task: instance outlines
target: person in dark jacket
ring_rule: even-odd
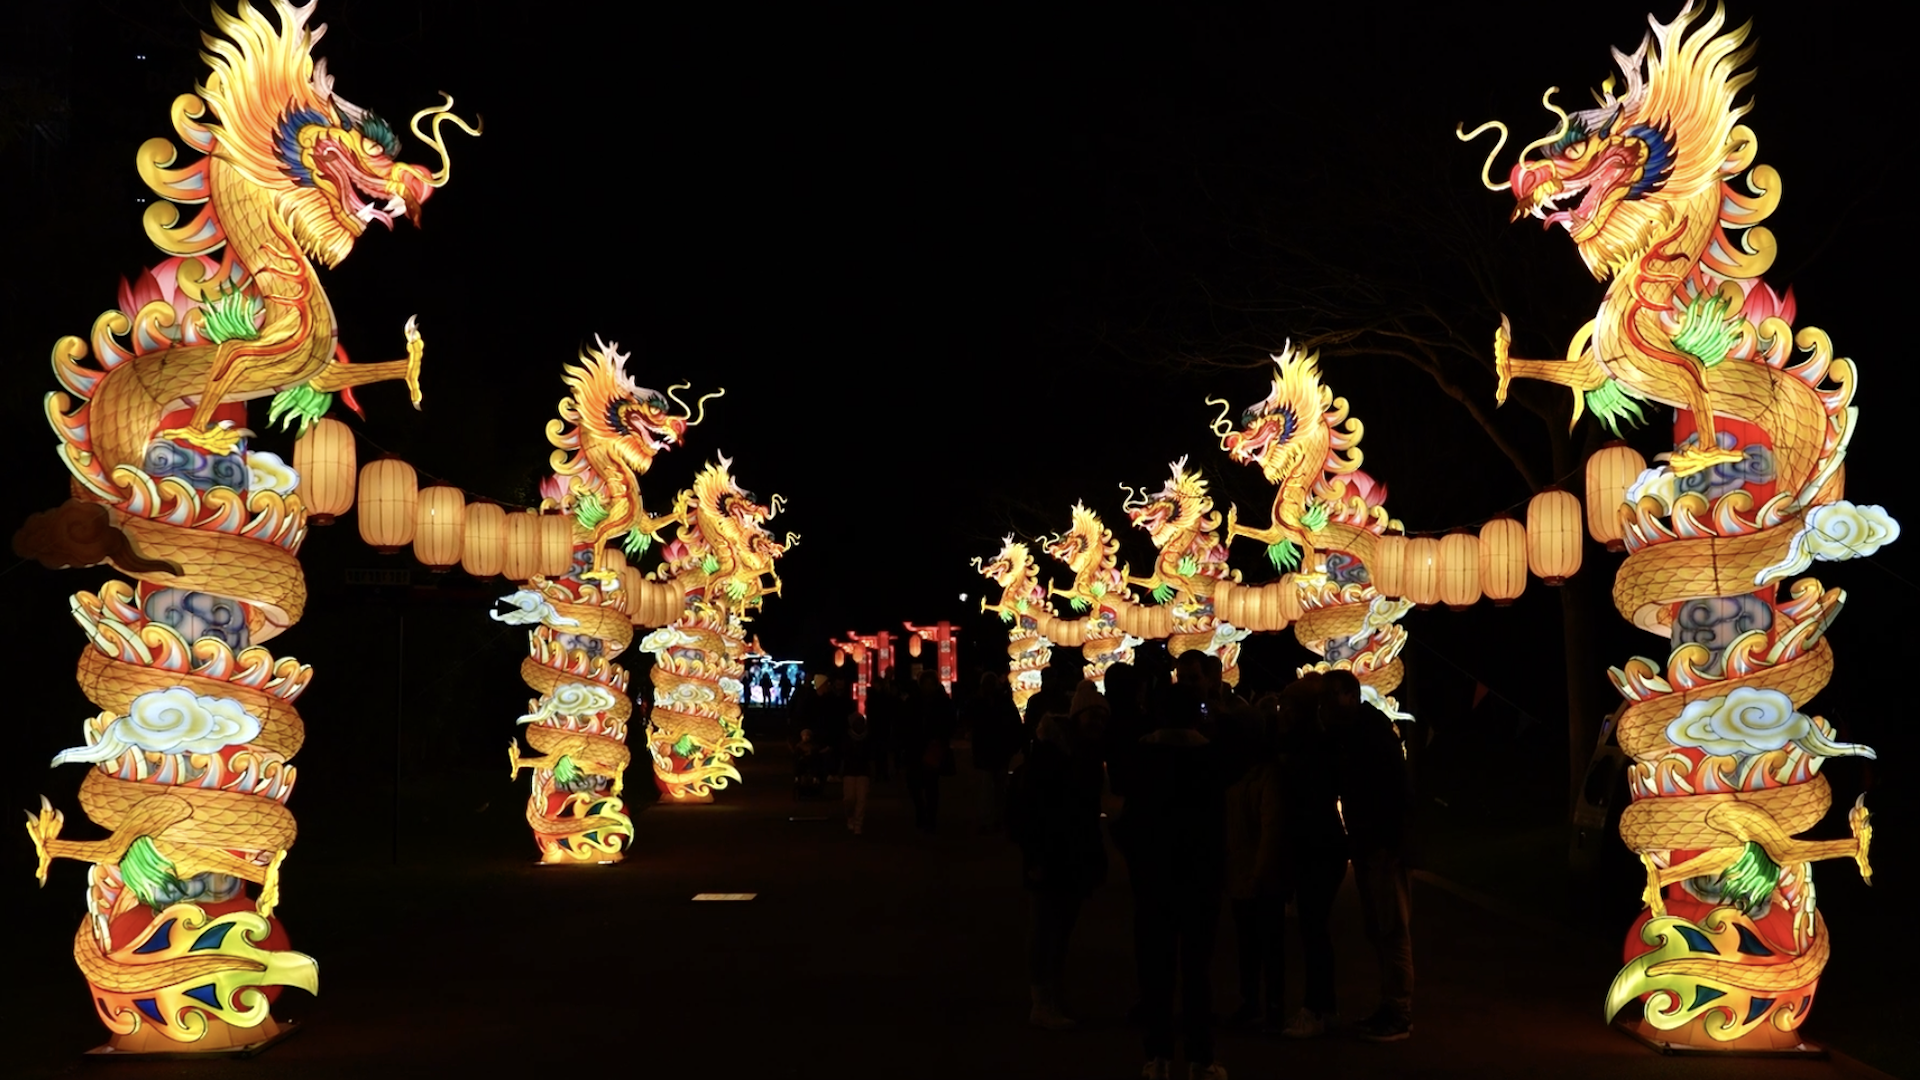
[[[843,799],[848,808],[847,827],[853,835],[862,834],[872,779],[873,744],[867,719],[856,711],[847,716],[846,731],[839,754],[842,771]]]
[[[1282,796],[1284,872],[1282,890],[1295,904],[1305,976],[1303,1005],[1281,1032],[1288,1038],[1309,1038],[1324,1034],[1336,1014],[1334,955],[1330,926],[1333,904],[1348,870],[1346,835],[1340,819],[1336,752],[1331,736],[1322,726],[1320,703],[1323,675],[1311,672],[1283,690],[1276,708],[1279,784]]]
[[[967,708],[973,764],[983,775],[981,832],[996,832],[1005,825],[1008,772],[1014,755],[1020,748],[1024,734],[1022,721],[1012,702],[1009,684],[1003,674],[989,671],[981,676],[978,695],[968,702]]]
[[[1109,712],[1103,699],[1090,680],[1083,680],[1066,716],[1049,711],[1037,721],[1036,738],[1022,768],[1011,831],[1022,852],[1023,883],[1032,895],[1032,918],[1028,955],[1032,1002],[1031,1023],[1054,1030],[1073,1026],[1061,1003],[1066,947],[1084,899],[1105,880],[1107,864],[1099,813],[1103,776],[1097,750]]]
[[[909,794],[915,809],[916,827],[925,832],[935,833],[940,795],[939,783],[950,748],[954,724],[952,703],[936,678],[929,672],[918,685],[901,680],[908,693],[899,713],[903,722],[900,731],[901,760]]]
[[[1214,1063],[1211,964],[1225,881],[1225,788],[1231,778],[1216,745],[1199,732],[1202,703],[1193,686],[1161,686],[1153,693],[1148,711],[1155,728],[1140,739],[1130,756],[1122,783],[1126,802],[1113,834],[1128,862],[1135,903],[1137,966],[1140,975],[1146,1063],[1143,1076],[1167,1076],[1175,1050],[1174,1001],[1178,986],[1187,1058],[1194,1078],[1225,1076]]]
[[[1364,705],[1359,680],[1348,671],[1331,671],[1323,678],[1322,709],[1337,748],[1340,799],[1366,932],[1380,963],[1381,1004],[1359,1027],[1363,1038],[1378,1042],[1403,1040],[1411,1034],[1414,978],[1410,931],[1410,887],[1407,856],[1412,805],[1411,779],[1402,738],[1394,721],[1378,708]]]
[[[1283,796],[1268,711],[1249,706],[1243,715],[1232,715],[1220,725],[1219,738],[1234,778],[1225,791],[1226,817],[1227,891],[1235,936],[1240,1005],[1225,1021],[1227,1027],[1244,1027],[1259,1022],[1277,1031],[1282,1021],[1284,981],[1284,936],[1285,928]]]

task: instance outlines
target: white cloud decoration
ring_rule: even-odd
[[[1780,691],[1740,686],[1724,696],[1690,702],[1666,728],[1667,739],[1677,746],[1698,748],[1715,755],[1752,755],[1781,749],[1791,744],[1819,758],[1856,755],[1875,758],[1874,750],[1863,745],[1834,742],[1815,720],[1796,710],[1790,698]]]
[[[298,486],[300,477],[297,472],[279,456],[271,452],[249,451],[245,457],[249,472],[249,487],[251,491],[272,491],[284,496],[293,494]]]
[[[1896,540],[1900,534],[1900,525],[1880,505],[1858,506],[1844,500],[1811,508],[1804,516],[1801,529],[1793,538],[1786,555],[1780,562],[1765,568],[1755,575],[1755,584],[1765,585],[1806,569],[1814,560],[1839,561],[1873,555],[1883,546]]]
[[[550,697],[534,712],[521,717],[518,722],[524,724],[543,720],[553,715],[583,716],[610,710],[616,706],[613,693],[602,686],[583,683],[563,683],[554,688]]]
[[[555,607],[539,593],[531,590],[519,590],[497,602],[512,605],[516,609],[504,614],[497,612],[489,612],[492,619],[512,625],[544,624],[556,627],[579,626],[579,620],[561,616]]]
[[[53,759],[53,766],[73,762],[99,763],[114,760],[134,748],[159,753],[214,753],[228,746],[248,743],[260,733],[262,723],[238,702],[228,698],[194,695],[189,689],[175,687],[141,694],[130,703],[128,715],[113,720],[95,739],[89,726],[91,745],[64,750]]]

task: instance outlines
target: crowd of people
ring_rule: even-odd
[[[1021,878],[1031,903],[1027,958],[1031,1023],[1051,1030],[1072,1027],[1063,992],[1073,930],[1084,902],[1109,876],[1107,835],[1124,860],[1131,893],[1138,1001],[1128,1020],[1141,1031],[1147,1080],[1171,1077],[1176,1050],[1183,1051],[1191,1077],[1224,1080],[1225,1068],[1215,1060],[1212,971],[1223,913],[1230,919],[1239,1001],[1223,1024],[1296,1040],[1325,1035],[1337,1018],[1331,913],[1350,864],[1379,975],[1379,1003],[1356,1027],[1360,1036],[1376,1043],[1406,1039],[1412,1031],[1413,982],[1408,865],[1413,792],[1401,732],[1386,714],[1364,704],[1361,683],[1348,671],[1311,673],[1250,703],[1222,683],[1219,658],[1192,651],[1180,656],[1170,677],[1150,678],[1131,665],[1108,670],[1104,692],[1086,680],[1070,696],[1044,692],[1030,701],[1023,721],[1002,675],[989,672],[959,711],[931,673],[915,680],[893,673],[869,687],[863,716],[847,683],[823,676],[795,691],[791,710],[798,796],[840,780],[851,833],[862,833],[871,784],[899,770],[912,799],[917,829],[936,829],[942,776],[954,774],[952,741],[963,725],[981,778],[980,830],[1007,832],[1021,850]],[[1286,911],[1293,907],[1305,977],[1297,1009],[1285,1012]]]

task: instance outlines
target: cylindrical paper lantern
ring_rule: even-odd
[[[1457,611],[1466,610],[1476,603],[1481,596],[1479,539],[1476,534],[1465,530],[1455,530],[1439,540],[1437,571],[1440,600],[1450,609]]]
[[[322,418],[315,422],[296,441],[294,451],[294,468],[300,478],[297,493],[309,513],[308,521],[320,525],[331,524],[337,516],[352,509],[355,501],[356,457],[353,436],[345,424],[334,419]]]
[[[397,458],[389,456],[368,463],[360,470],[357,503],[359,533],[364,541],[383,554],[392,554],[413,541],[417,507],[417,476],[412,466]]]
[[[629,565],[624,550],[616,544],[606,547],[603,551],[601,557],[601,564],[603,568],[619,576],[624,580],[624,574]]]
[[[908,641],[908,650],[910,657],[918,658],[922,652],[922,638],[917,632],[910,635]]]
[[[571,571],[573,565],[574,543],[574,522],[572,516],[562,513],[548,513],[538,516],[539,542],[539,574],[549,578],[562,578]]]
[[[462,568],[473,577],[484,579],[500,574],[504,566],[506,545],[506,514],[500,505],[487,500],[480,500],[466,506],[461,557]]]
[[[643,586],[644,576],[638,568],[630,565],[622,571],[622,586],[629,611],[630,621],[637,625],[641,622],[641,608],[643,601]]]
[[[1534,496],[1529,504],[1527,516],[1528,560],[1532,572],[1547,584],[1557,586],[1580,569],[1582,553],[1581,507],[1577,496],[1556,487],[1549,487]]]
[[[1440,541],[1429,537],[1416,537],[1407,539],[1404,575],[1404,598],[1411,600],[1421,609],[1428,609],[1440,601],[1439,572],[1438,574]]]
[[[1275,599],[1278,606],[1277,614],[1289,626],[1300,619],[1302,612],[1299,589],[1294,574],[1287,574],[1282,577]]]
[[[1372,557],[1368,564],[1370,579],[1378,594],[1391,598],[1405,597],[1405,579],[1408,539],[1400,532],[1389,532],[1376,539]]]
[[[515,582],[526,582],[541,572],[540,551],[539,518],[532,513],[518,512],[505,515],[504,527],[504,558],[501,572],[508,579]]]
[[[460,560],[463,543],[466,505],[464,495],[459,489],[444,485],[434,485],[421,490],[417,496],[415,533],[413,543],[414,554],[421,563],[436,571],[446,571]]]
[[[1527,574],[1527,534],[1525,526],[1511,517],[1501,515],[1482,525],[1479,535],[1480,581],[1483,592],[1498,606],[1507,606],[1524,591]]]
[[[1646,462],[1639,453],[1622,441],[1615,440],[1602,447],[1588,459],[1586,470],[1587,525],[1590,535],[1610,551],[1622,551],[1625,547],[1619,512],[1628,488],[1646,468]]]
[[[843,667],[846,661],[846,653],[842,650],[836,650],[833,655],[833,663],[836,668]]]

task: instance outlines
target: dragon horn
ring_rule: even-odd
[[[437,188],[444,186],[450,178],[450,160],[445,147],[440,129],[441,122],[449,120],[468,135],[477,137],[482,134],[483,125],[477,113],[475,125],[470,125],[450,111],[454,102],[453,97],[444,91],[439,91],[444,103],[424,108],[411,117],[410,128],[415,136],[438,153],[441,160],[441,167],[433,173],[429,182],[432,187]],[[421,129],[420,120],[428,115],[433,118],[430,122],[431,135]]]

